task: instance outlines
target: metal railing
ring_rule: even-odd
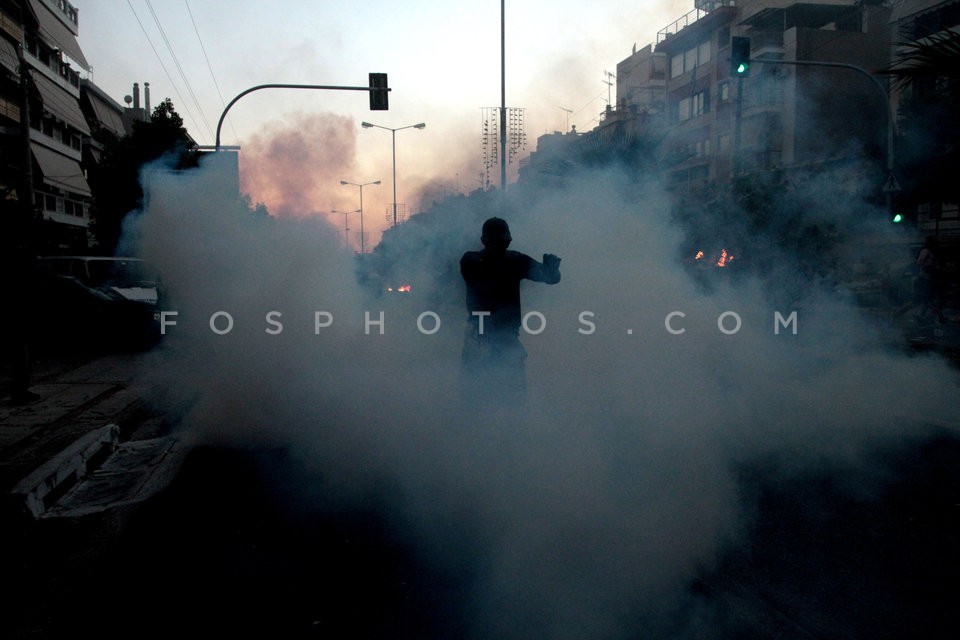
[[[697,7],[675,21],[666,27],[657,32],[656,45],[676,34],[683,29],[693,24],[710,13],[710,11],[720,7],[731,7],[736,6],[736,0],[704,0],[697,3]]]

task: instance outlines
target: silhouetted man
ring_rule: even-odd
[[[518,338],[521,324],[520,280],[527,279],[554,285],[562,279],[559,269],[560,258],[551,254],[543,254],[543,264],[520,252],[507,250],[512,240],[508,224],[502,219],[494,217],[483,223],[481,240],[484,247],[482,251],[468,251],[461,258],[460,267],[466,286],[466,305],[470,316],[462,354],[463,370],[469,377],[467,382],[475,396],[493,399],[514,397],[521,400],[525,389],[525,368],[526,351]]]

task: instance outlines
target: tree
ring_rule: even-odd
[[[897,156],[903,169],[905,198],[914,202],[931,201],[960,201],[960,184],[955,180],[960,171],[960,119],[956,118],[960,110],[960,33],[948,30],[935,33],[916,41],[901,44],[901,52],[893,65],[883,72],[894,77],[894,86],[901,90],[903,97],[898,115],[900,122],[900,143]]]
[[[183,120],[174,108],[172,101],[168,97],[155,107],[148,120],[135,122],[131,133],[105,148],[103,162],[90,172],[90,180],[94,201],[91,213],[93,233],[100,252],[112,255],[120,238],[124,218],[131,212],[141,208],[144,194],[140,181],[140,173],[144,165],[160,160],[174,171],[196,167],[198,160],[195,144],[183,126]]]

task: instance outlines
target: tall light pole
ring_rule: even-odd
[[[500,147],[501,191],[506,191],[506,164],[507,124],[506,101],[506,85],[505,72],[506,68],[505,27],[505,0],[501,0],[501,99],[500,122]]]
[[[361,255],[365,253],[364,229],[363,220],[363,198],[362,193],[363,187],[374,184],[378,185],[382,183],[380,180],[364,183],[358,183],[342,180],[340,180],[341,185],[350,185],[359,187],[360,195],[360,209],[359,207],[361,226],[360,236],[361,242]]]
[[[396,152],[395,135],[397,131],[409,128],[424,129],[426,125],[422,123],[395,128],[386,127],[362,121],[361,126],[364,128],[379,128],[391,131],[392,137],[393,169],[393,226],[397,226],[397,204],[396,181]]]
[[[347,216],[350,214],[359,212],[362,210],[358,209],[351,211],[342,211],[332,210],[331,213],[339,213],[345,215],[345,225],[344,229],[345,233],[345,245],[349,250],[349,238],[348,234],[349,230],[347,219]]]

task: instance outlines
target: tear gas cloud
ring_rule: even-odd
[[[311,216],[255,219],[209,187],[216,174],[203,169],[178,175],[155,173],[149,182],[149,206],[128,230],[141,255],[159,265],[166,293],[164,309],[179,312],[148,367],[163,383],[158,401],[181,410],[180,431],[199,442],[289,447],[327,498],[358,505],[376,486],[391,485],[390,516],[397,533],[438,566],[470,566],[468,629],[478,638],[628,638],[642,630],[682,637],[692,622],[677,622],[688,586],[749,523],[736,480],[736,464],[754,459],[776,457],[786,475],[819,465],[856,465],[875,442],[903,437],[924,423],[951,420],[956,390],[955,375],[936,357],[904,357],[884,347],[879,330],[842,296],[814,285],[795,268],[797,256],[773,255],[771,277],[727,279],[714,269],[709,290],[698,284],[682,261],[686,237],[669,219],[667,197],[655,183],[638,185],[615,171],[585,171],[565,184],[541,191],[519,185],[505,195],[487,193],[447,200],[443,209],[416,218],[392,231],[370,261],[388,259],[414,287],[410,295],[390,297],[358,284],[355,257],[344,248],[337,227]],[[559,254],[563,280],[554,286],[525,282],[521,288],[525,310],[542,312],[547,327],[536,335],[520,335],[529,353],[527,407],[504,407],[493,417],[461,404],[457,386],[466,313],[457,263],[463,251],[478,248],[481,222],[491,214],[510,222],[515,251]],[[230,312],[234,328],[223,336],[211,330],[209,320],[216,311]],[[720,332],[717,318],[730,310],[743,321],[738,333]],[[415,325],[424,310],[440,317],[440,329],[429,336]],[[774,326],[777,313],[797,313],[796,332]],[[579,314],[589,311],[596,330],[585,335]],[[281,333],[264,319],[270,311],[280,311]],[[316,311],[329,312],[330,326],[315,328]],[[686,332],[669,334],[663,320],[675,310],[674,326]],[[842,225],[859,218],[856,208],[847,207]],[[384,312],[384,328],[364,322]]]

